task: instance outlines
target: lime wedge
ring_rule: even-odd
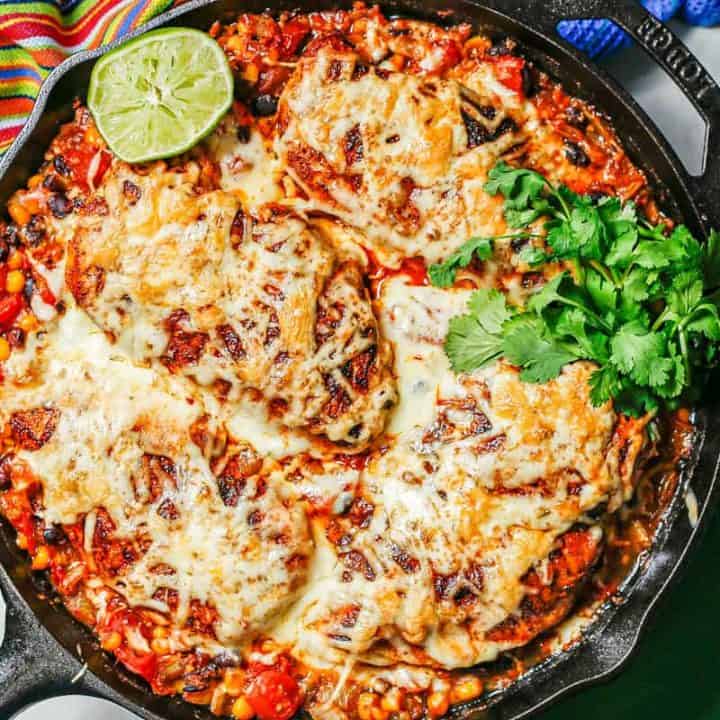
[[[88,95],[88,105],[99,131],[113,152],[123,160],[134,163],[175,156],[189,149],[213,130],[231,105],[233,97],[233,79],[230,67],[222,49],[208,34],[189,28],[169,28],[150,32],[123,45],[100,58],[92,70]]]

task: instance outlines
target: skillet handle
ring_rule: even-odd
[[[607,18],[619,25],[662,67],[693,104],[706,122],[704,170],[700,176],[688,176],[689,182],[702,214],[706,232],[713,226],[720,229],[720,86],[687,47],[665,24],[658,20],[634,0],[537,0],[530,0],[525,4],[530,16],[539,20],[548,35],[555,35],[557,22],[567,19]]]
[[[699,176],[690,178],[707,229],[713,226],[720,230],[720,86],[680,39],[664,24],[655,18],[638,4],[612,1],[607,3],[608,9],[607,15],[625,29],[635,40],[667,73],[693,104],[706,122],[703,173]]]
[[[7,620],[5,637],[0,650],[0,717],[7,718],[26,705],[43,697],[67,690],[71,685],[72,678],[81,668],[81,664],[56,643],[22,599],[2,567],[0,567],[0,589],[7,604]]]

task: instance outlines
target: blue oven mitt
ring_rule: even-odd
[[[558,24],[558,31],[560,35],[592,58],[602,57],[630,44],[631,40],[623,31],[610,21],[602,20],[587,20],[563,21]],[[710,26],[720,24],[720,0],[641,0],[643,5],[654,15],[662,21],[668,20],[680,12],[683,19],[694,25]]]

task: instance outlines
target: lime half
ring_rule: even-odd
[[[223,50],[208,34],[189,28],[169,28],[150,32],[117,48],[98,60],[92,71],[88,95],[88,105],[99,131],[115,154],[127,162],[140,162],[175,156],[189,149],[213,130],[231,105],[233,97],[233,76]]]

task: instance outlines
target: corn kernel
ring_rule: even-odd
[[[10,355],[11,350],[8,341],[4,337],[0,337],[0,363],[8,359]]]
[[[357,712],[361,720],[382,720],[376,716],[378,716],[378,711],[382,712],[380,707],[379,696],[373,692],[364,692],[359,695],[357,703]]]
[[[28,540],[24,533],[18,532],[16,540],[16,544],[20,549],[25,550],[28,548]]]
[[[23,257],[22,253],[15,251],[10,257],[7,264],[9,269],[13,270],[21,268],[23,264]]]
[[[432,692],[427,699],[427,709],[430,716],[436,718],[443,716],[448,712],[449,706],[449,699],[447,693],[441,692]]]
[[[39,328],[39,323],[35,315],[30,312],[26,312],[20,319],[17,324],[21,329],[27,333],[29,333]]]
[[[467,40],[465,44],[465,49],[468,50],[472,49],[485,50],[491,45],[485,36],[477,35]]]
[[[258,66],[253,63],[249,63],[245,68],[243,72],[243,77],[249,84],[254,84],[258,81],[259,77],[259,71]]]
[[[236,53],[240,52],[244,49],[245,45],[245,40],[238,35],[234,35],[227,39],[225,44],[227,48]]]
[[[104,637],[101,644],[103,649],[107,651],[111,652],[119,648],[122,643],[122,636],[118,631],[113,631],[108,635]]]
[[[8,212],[13,222],[20,226],[25,225],[31,220],[31,214],[27,209],[16,200],[11,200],[8,205]]]
[[[160,626],[155,626],[152,632],[153,638],[159,639],[163,638],[167,638],[169,634],[167,628]]]
[[[92,125],[87,128],[85,132],[84,137],[85,142],[91,145],[95,145],[99,144],[100,140],[100,136],[96,128]]]
[[[35,174],[29,178],[28,183],[28,187],[32,190],[36,189],[40,184],[44,178],[39,174]]]
[[[480,680],[476,677],[469,677],[460,681],[453,687],[452,694],[452,699],[453,703],[465,702],[475,698],[481,694],[483,688]]]
[[[232,715],[237,720],[250,720],[256,715],[254,710],[245,696],[242,695],[234,701],[231,711]]]
[[[185,691],[183,693],[183,699],[187,702],[198,705],[208,705],[212,699],[213,691],[209,689],[203,690],[191,692]]]
[[[9,293],[17,293],[21,292],[25,284],[25,274],[20,270],[13,270],[8,273],[6,280],[6,291]]]
[[[211,714],[216,716],[227,715],[227,707],[229,699],[222,684],[215,687],[209,707]]]
[[[153,652],[158,655],[163,655],[169,652],[169,644],[167,640],[163,638],[155,638],[150,642],[150,646]]]
[[[388,692],[383,695],[381,702],[381,708],[388,713],[398,712],[401,708],[401,694],[398,688],[391,688]]]
[[[46,570],[50,563],[50,558],[47,546],[41,545],[38,549],[32,561],[32,570]]]
[[[245,673],[241,669],[235,668],[231,668],[226,671],[224,678],[224,683],[228,694],[233,697],[238,697],[241,695],[245,685]]]

